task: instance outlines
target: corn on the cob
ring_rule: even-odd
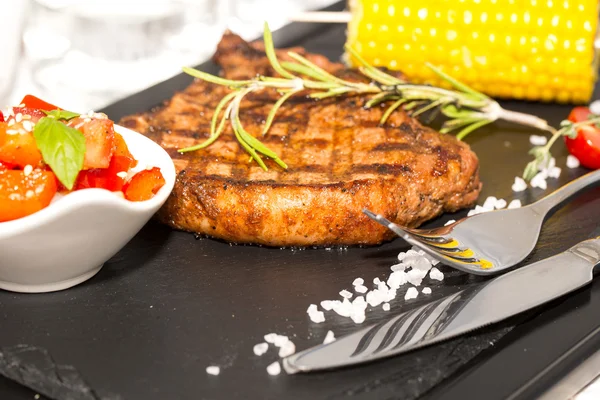
[[[437,78],[423,63],[429,62],[475,89],[494,97],[579,103],[589,101],[595,84],[597,67],[594,46],[598,22],[598,0],[592,0],[372,0],[350,0],[352,19],[348,27],[348,43],[367,61],[375,65],[403,71],[411,81],[446,87],[447,83]]]

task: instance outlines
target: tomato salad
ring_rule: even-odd
[[[114,122],[101,113],[78,114],[63,110],[28,94],[18,106],[0,114],[0,222],[14,220],[34,213],[48,206],[57,193],[65,194],[74,191],[90,188],[99,188],[111,191],[131,201],[144,201],[152,198],[166,182],[159,168],[151,166],[136,173],[131,171],[138,163],[129,150],[125,141],[114,129]]]

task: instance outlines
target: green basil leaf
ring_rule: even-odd
[[[72,190],[74,184],[78,174],[82,170],[85,152],[85,138],[81,132],[64,124],[55,118],[48,117],[44,117],[35,125],[33,133],[37,146],[41,153],[45,163],[50,166],[60,182],[68,189]]]
[[[76,117],[80,117],[80,114],[64,110],[56,110],[48,111],[42,110],[47,116],[52,117],[58,120],[63,120],[68,121]]]

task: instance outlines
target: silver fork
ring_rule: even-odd
[[[466,272],[478,275],[490,275],[498,273],[517,264],[530,254],[538,240],[541,228],[547,214],[579,192],[600,181],[600,169],[574,180],[534,203],[520,208],[491,211],[462,219],[447,226],[430,229],[415,229],[398,226],[385,218],[366,209],[362,211],[372,219],[393,231],[409,243],[420,248],[440,262]]]

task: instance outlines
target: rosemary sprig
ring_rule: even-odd
[[[578,128],[585,126],[592,125],[600,126],[600,116],[591,115],[588,120],[574,123],[568,120],[563,120],[561,123],[561,129],[555,130],[552,136],[544,146],[534,146],[528,153],[534,156],[534,160],[528,163],[523,174],[523,179],[529,181],[540,171],[544,169],[549,163],[551,156],[550,150],[557,140],[562,137],[568,137],[572,139],[575,139],[578,133]]]
[[[349,95],[359,95],[371,97],[365,104],[366,108],[385,103],[387,107],[380,120],[380,124],[384,125],[394,111],[401,108],[416,117],[430,111],[439,111],[448,119],[442,126],[441,133],[456,132],[456,138],[462,139],[475,130],[499,119],[503,119],[555,133],[556,131],[543,120],[534,116],[503,109],[496,101],[453,78],[431,64],[425,64],[439,77],[452,85],[453,90],[425,85],[412,84],[370,65],[352,48],[346,47],[347,52],[358,62],[358,70],[366,77],[370,79],[370,83],[350,81],[337,77],[321,68],[299,54],[292,52],[287,52],[291,61],[279,61],[275,50],[271,33],[266,22],[264,28],[264,43],[266,55],[273,69],[280,76],[276,77],[259,76],[249,80],[229,80],[190,68],[183,68],[185,72],[197,78],[232,89],[219,103],[212,118],[209,138],[202,143],[178,150],[182,153],[202,149],[216,141],[224,129],[225,123],[229,119],[235,136],[242,146],[263,169],[268,169],[260,154],[272,159],[283,168],[287,168],[286,164],[271,150],[258,139],[245,130],[240,120],[240,103],[247,94],[271,88],[278,91],[282,95],[275,103],[269,113],[261,135],[267,134],[275,119],[278,111],[288,99],[299,93],[304,93],[310,98],[319,99]]]

